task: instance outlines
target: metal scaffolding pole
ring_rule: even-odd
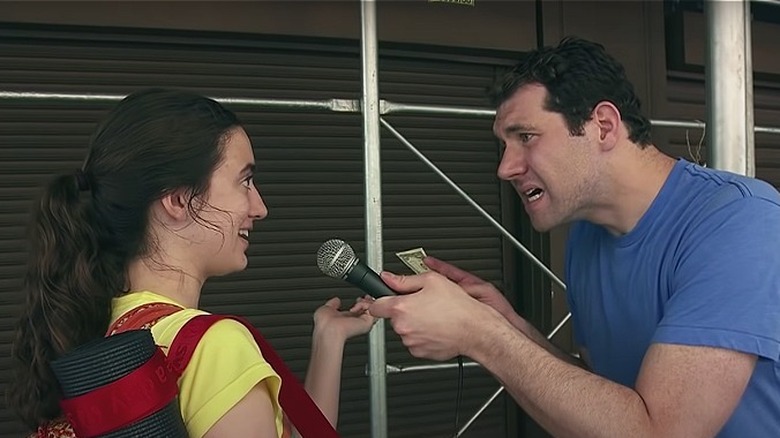
[[[726,170],[750,176],[755,176],[753,101],[750,19],[750,2],[746,0],[711,0],[704,3],[707,26],[707,46],[705,67],[706,72],[707,109],[710,138],[708,142],[708,162],[713,168]]]
[[[215,100],[224,104],[272,109],[315,110],[355,113],[361,112],[361,101],[352,99],[298,100],[294,99],[264,99],[209,96]],[[495,111],[488,109],[427,105],[405,104],[379,99],[380,114],[420,114],[489,117],[494,117]],[[118,94],[74,93],[62,93],[19,91],[0,91],[0,100],[31,101],[29,100],[54,101],[58,100],[67,101],[118,102],[127,96]],[[706,126],[705,122],[699,121],[659,119],[650,119],[652,127],[702,129]],[[764,126],[754,126],[755,133],[780,135],[780,127]]]
[[[383,267],[381,180],[379,111],[377,36],[376,31],[376,0],[361,0],[361,48],[362,70],[362,108],[364,127],[365,228],[366,250],[366,262],[375,272],[380,272]],[[371,330],[369,336],[369,359],[368,370],[370,386],[371,438],[386,438],[388,431],[387,421],[385,321],[380,319]]]

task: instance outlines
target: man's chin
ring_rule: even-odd
[[[555,222],[545,218],[534,217],[530,217],[531,224],[534,230],[540,233],[545,233],[550,231],[559,225],[561,225],[557,222]]]

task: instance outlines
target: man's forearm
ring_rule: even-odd
[[[551,342],[540,332],[527,321],[515,313],[514,315],[507,320],[516,328],[537,344],[556,357],[568,363],[579,367],[588,370],[589,368],[588,364],[581,358],[576,357],[558,347]]]
[[[495,324],[488,330],[490,341],[478,346],[469,356],[481,364],[496,377],[524,410],[556,437],[638,437],[651,436],[652,426],[642,398],[633,390],[600,377],[559,358],[545,348],[509,327]]]

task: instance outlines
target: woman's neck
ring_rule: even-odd
[[[204,280],[189,273],[183,267],[165,264],[149,258],[142,258],[131,262],[128,268],[128,286],[130,291],[150,291],[166,297],[188,308],[197,308]]]

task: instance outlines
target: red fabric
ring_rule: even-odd
[[[111,383],[98,388],[80,396],[62,400],[60,404],[63,412],[78,436],[89,437],[103,435],[127,426],[152,414],[168,405],[178,395],[177,376],[170,372],[166,363],[166,355],[158,348],[155,353],[146,363],[127,375]]]
[[[182,309],[181,307],[173,304],[156,302],[142,305],[125,313],[112,324],[107,331],[106,337],[128,330],[139,329],[149,329],[161,319]]]
[[[174,373],[181,374],[192,356],[199,340],[211,325],[222,319],[232,319],[244,324],[252,334],[264,357],[280,377],[282,382],[279,398],[280,404],[285,414],[295,428],[303,438],[336,438],[340,436],[313,401],[295,376],[272,347],[252,324],[240,317],[224,315],[201,315],[193,318],[182,328],[174,339],[168,351],[168,360]]]

